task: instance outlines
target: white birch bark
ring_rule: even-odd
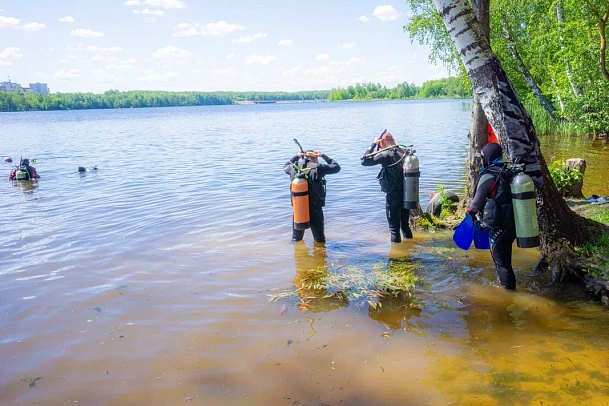
[[[561,50],[564,52],[565,48],[564,42],[562,34],[562,24],[564,24],[563,2],[560,0],[557,5],[556,13],[557,11],[558,30],[560,33],[559,37]],[[565,64],[566,73],[569,83],[576,98],[582,98],[581,92],[578,86],[574,82],[569,62],[566,58],[562,58]]]
[[[493,127],[508,158],[512,164],[522,163],[526,165],[526,172],[532,177],[536,187],[542,187],[543,183],[539,159],[539,143],[530,117],[520,102],[510,81],[490,47],[488,40],[481,32],[480,27],[473,13],[469,0],[434,0],[437,9],[447,28],[449,34],[454,42],[487,118]]]

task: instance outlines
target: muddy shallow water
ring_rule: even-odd
[[[448,233],[415,232],[414,240],[391,246],[384,216],[383,198],[375,181],[376,169],[360,167],[359,158],[374,136],[387,127],[400,142],[414,143],[422,166],[422,205],[440,183],[458,192],[462,189],[466,137],[471,112],[463,109],[460,101],[433,102],[331,103],[98,111],[3,114],[2,154],[34,158],[42,179],[35,185],[14,185],[7,181],[0,189],[0,404],[202,404],[285,405],[450,404],[573,404],[596,405],[609,401],[608,315],[605,308],[588,299],[578,287],[548,288],[549,276],[530,273],[539,252],[515,248],[514,261],[519,289],[515,294],[499,288],[488,251],[458,251]],[[313,300],[303,312],[300,296],[269,302],[274,292],[294,288],[300,274],[312,269],[351,266],[367,271],[374,266],[388,267],[393,261],[414,264],[421,279],[411,296],[382,297],[380,307],[331,298]],[[294,136],[307,148],[318,148],[341,163],[341,173],[328,177],[328,203],[325,211],[327,245],[314,246],[307,231],[304,243],[291,244],[288,181],[280,166],[295,153]],[[602,159],[589,158],[590,185],[601,185]],[[579,153],[608,154],[605,145],[588,144]],[[79,174],[76,167],[99,165],[99,171]],[[10,164],[0,164],[7,176]]]

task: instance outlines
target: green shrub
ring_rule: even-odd
[[[583,173],[576,169],[570,169],[567,165],[565,161],[555,160],[548,168],[550,172],[552,178],[556,186],[563,195],[565,195],[570,185],[572,185],[576,181],[583,181],[584,176]]]
[[[444,219],[454,214],[455,214],[457,207],[457,203],[449,199],[443,185],[439,185],[437,190],[440,194],[440,198],[438,202],[439,202],[441,208],[440,217],[442,219]]]

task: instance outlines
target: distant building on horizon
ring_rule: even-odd
[[[30,83],[29,86],[33,91],[34,93],[39,94],[43,94],[47,95],[50,94],[50,90],[47,85],[46,83],[41,83],[37,82],[35,83]]]
[[[0,82],[0,92],[10,92],[16,89],[22,93],[31,93],[47,95],[50,94],[50,90],[47,84],[38,82],[34,83],[30,83],[29,87],[22,87],[21,84],[11,82],[10,77],[6,82]]]
[[[11,82],[9,77],[9,80],[5,82],[1,82],[0,85],[6,89],[5,91],[9,92],[13,90],[14,89],[21,89],[21,85],[20,84]]]

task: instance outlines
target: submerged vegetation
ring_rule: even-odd
[[[409,262],[399,262],[391,261],[387,264],[376,263],[368,271],[354,266],[334,266],[330,268],[325,266],[299,273],[294,280],[294,287],[289,289],[277,290],[268,295],[271,302],[299,297],[298,308],[303,311],[314,310],[315,305],[318,301],[326,299],[341,301],[343,306],[351,304],[360,307],[367,305],[371,308],[382,307],[382,297],[403,297],[409,307],[417,307],[418,303],[412,296],[412,291],[419,279],[415,274],[416,264]]]

